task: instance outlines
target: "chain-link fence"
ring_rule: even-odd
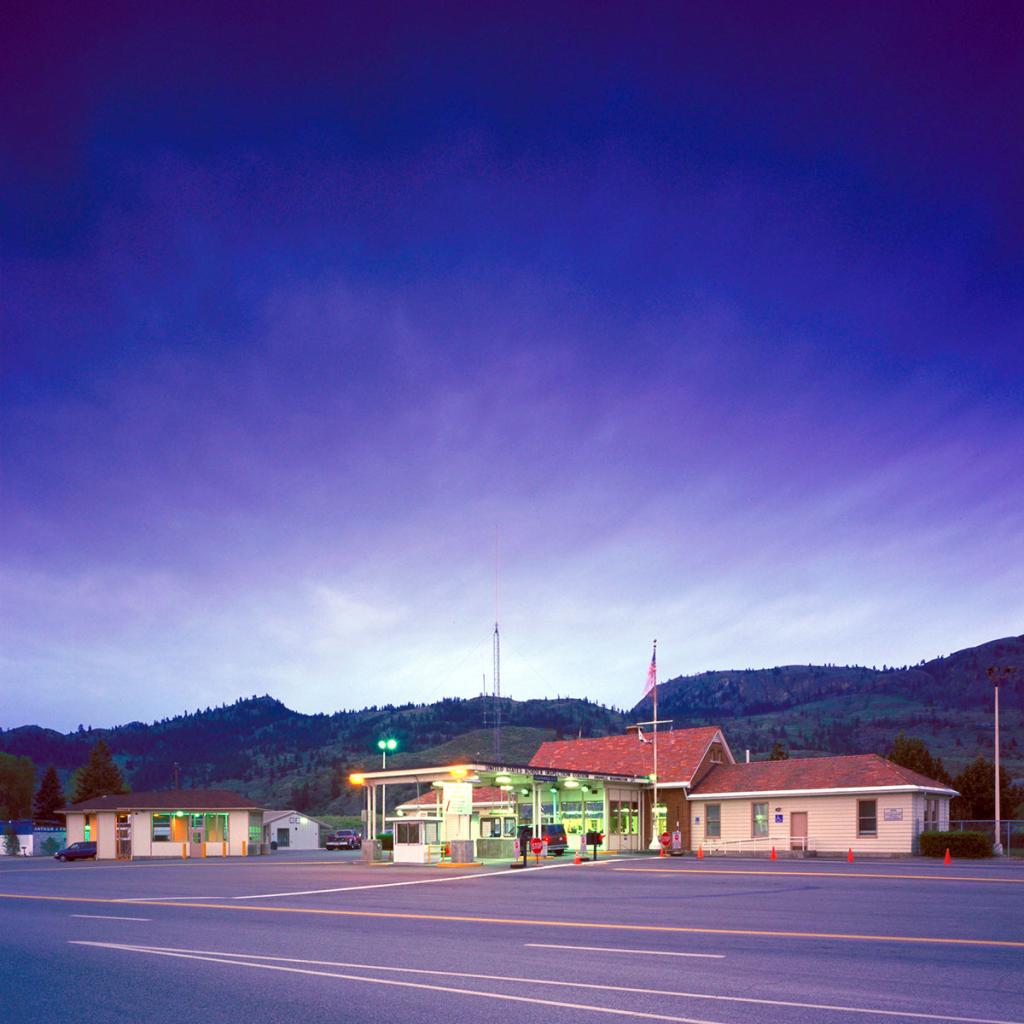
[[[1000,837],[1005,855],[1024,858],[1024,820],[1014,820],[1010,821],[1002,820],[999,827]],[[963,820],[951,820],[949,824],[950,830],[957,831],[972,831],[986,833],[995,843],[995,820],[973,820],[965,819]]]

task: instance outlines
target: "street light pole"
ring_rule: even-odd
[[[389,751],[393,752],[397,749],[398,743],[393,737],[388,738],[382,738],[378,740],[377,745],[381,752],[382,756],[382,771],[386,770],[386,759]],[[386,832],[386,783],[382,781],[381,790],[381,833]]]
[[[998,856],[1003,855],[1004,851],[1001,841],[1000,768],[1000,735],[999,712],[999,688],[1001,683],[1007,680],[1016,669],[1011,666],[1006,666],[1001,670],[993,666],[987,669],[987,673],[994,686],[994,802],[995,832],[993,848],[993,853]]]

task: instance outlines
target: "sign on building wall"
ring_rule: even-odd
[[[903,808],[883,808],[883,820],[888,821],[903,821]]]
[[[472,805],[473,787],[471,783],[444,783],[442,790],[442,805],[445,815],[470,815],[472,811]]]

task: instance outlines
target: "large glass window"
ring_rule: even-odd
[[[868,837],[877,836],[877,800],[857,800],[858,824],[857,836]]]
[[[168,813],[152,813],[152,841],[157,842],[171,841],[171,815]]]
[[[707,838],[721,838],[721,804],[705,805],[705,834]]]
[[[768,834],[768,803],[752,803],[752,837],[766,837]]]

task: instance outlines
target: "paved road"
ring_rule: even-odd
[[[560,861],[537,870],[477,869],[473,871],[362,866],[349,854],[294,855],[225,861],[113,864],[0,861],[0,957],[3,1004],[55,1019],[76,1015],[94,1024],[118,1021],[284,1021],[523,1022],[610,1020],[714,1021],[729,1024],[949,1021],[1009,1021],[1024,1024],[1024,871],[1015,865],[937,865],[916,861],[878,863],[686,861],[639,857],[578,866]]]

